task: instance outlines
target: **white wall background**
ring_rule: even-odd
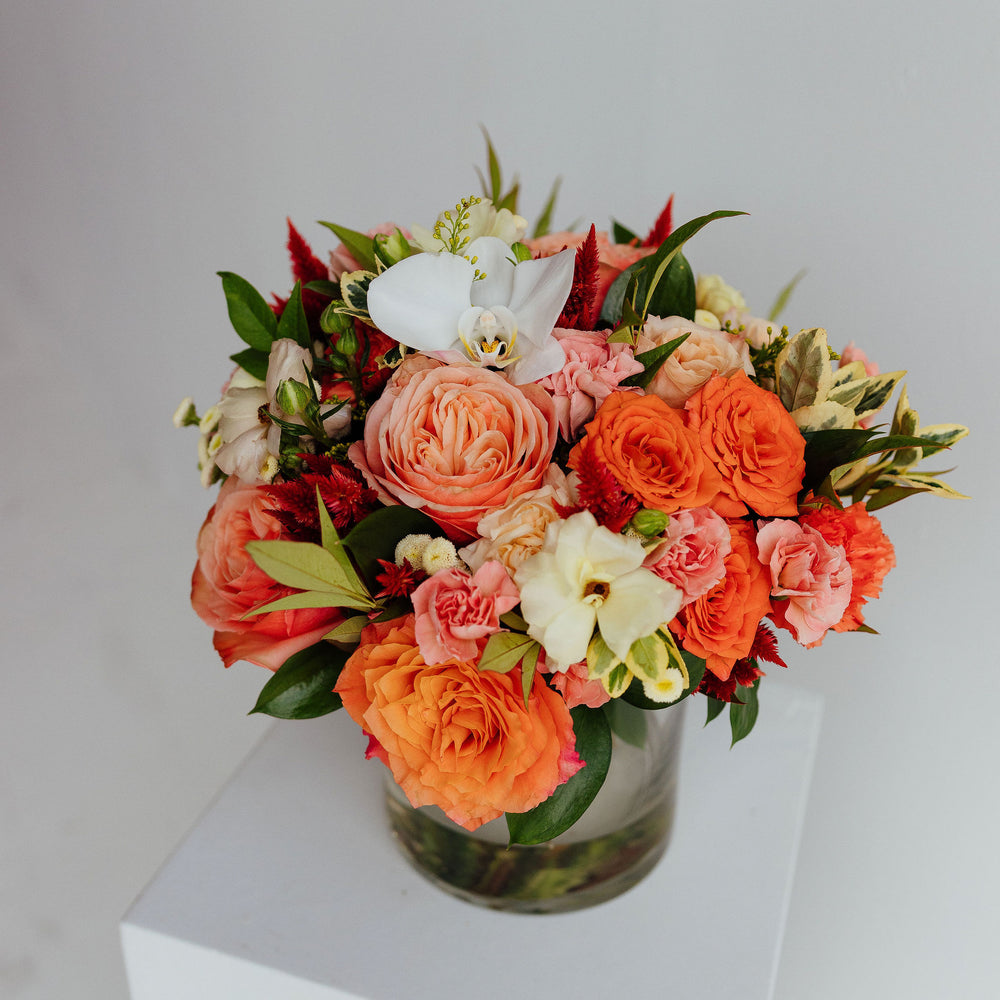
[[[509,0],[505,3],[179,2],[8,0],[0,14],[0,376],[7,431],[2,436],[3,691],[0,718],[0,995],[13,1000],[124,1000],[116,920],[265,726],[244,716],[264,678],[246,663],[224,672],[186,598],[196,530],[210,502],[194,472],[195,433],[170,427],[174,405],[189,392],[207,407],[227,374],[226,355],[241,346],[229,328],[215,270],[236,270],[264,289],[287,289],[283,220],[289,214],[321,252],[332,247],[319,217],[362,229],[384,219],[420,223],[477,186],[472,165],[483,161],[478,122],[487,124],[510,172],[521,171],[525,215],[538,212],[554,174],[565,177],[557,221],[620,219],[644,231],[673,190],[680,220],[722,207],[749,210],[751,218],[716,223],[689,247],[695,269],[723,272],[760,312],[799,267],[810,268],[786,316],[789,325],[826,325],[835,344],[854,339],[887,369],[909,368],[910,397],[926,422],[962,421],[976,432],[955,450],[953,483],[975,499],[957,503],[921,497],[884,512],[900,561],[868,618],[882,636],[836,636],[811,654],[784,645],[791,680],[825,694],[827,708],[779,978],[778,999],[995,997],[998,861],[997,597],[997,263],[1000,16],[993,2],[690,4],[635,1],[620,8]],[[733,854],[704,864],[753,864],[754,848],[733,831]]]

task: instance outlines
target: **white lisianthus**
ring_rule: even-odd
[[[611,651],[624,662],[634,641],[654,633],[662,624],[674,618],[681,605],[682,594],[677,588],[642,566],[646,551],[639,540],[616,534],[598,524],[590,512],[584,511],[549,525],[542,550],[525,560],[517,570],[514,578],[521,594],[521,614],[529,624],[528,634],[544,646],[547,663],[560,672],[585,658],[596,625]]]
[[[490,199],[480,199],[466,209],[465,220],[468,228],[464,230],[464,237],[470,241],[486,236],[495,237],[504,241],[508,246],[523,239],[527,231],[527,220],[505,208],[497,210]],[[411,226],[412,242],[419,246],[424,252],[436,253],[449,248],[443,237],[435,234],[439,226],[448,224],[445,213],[441,213],[432,231],[418,225]]]
[[[464,247],[461,255],[447,252],[415,254],[394,265],[372,280],[367,293],[368,312],[380,330],[404,345],[449,363],[462,363],[503,368],[513,384],[526,384],[560,370],[565,362],[564,351],[551,334],[572,287],[576,251],[567,250],[546,258],[513,262],[509,245],[493,235],[477,238]]]
[[[304,384],[312,380],[311,372],[314,361],[312,353],[287,337],[273,341],[270,351],[266,381],[262,382],[242,369],[237,369],[218,404],[218,438],[221,444],[214,453],[215,464],[228,475],[235,475],[244,482],[270,482],[278,470],[278,458],[280,450],[281,428],[260,414],[262,406],[277,417],[289,422],[302,423],[301,418],[282,409],[277,400],[280,387],[289,378]],[[342,434],[350,424],[351,408],[344,404],[324,422],[324,429],[332,438]]]

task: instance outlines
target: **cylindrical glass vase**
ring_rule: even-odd
[[[529,913],[565,912],[594,905],[626,892],[652,870],[667,848],[674,815],[684,705],[646,712],[621,703],[615,710],[627,714],[630,737],[638,744],[638,733],[645,730],[641,748],[614,735],[610,769],[602,788],[583,816],[568,831],[544,845],[508,845],[507,826],[503,817],[470,832],[450,821],[438,807],[413,808],[389,774],[386,780],[387,804],[392,833],[402,853],[421,874],[439,887],[467,901],[499,910]]]

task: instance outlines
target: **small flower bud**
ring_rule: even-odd
[[[638,533],[646,537],[651,537],[661,534],[665,529],[669,520],[667,515],[661,511],[653,509],[641,508],[633,517],[630,524]]]
[[[343,356],[353,358],[357,353],[359,346],[357,335],[353,326],[342,332],[335,346],[336,351]]]
[[[313,399],[313,394],[310,388],[295,379],[285,379],[280,383],[275,397],[275,401],[280,409],[286,414],[291,415],[302,412]]]
[[[176,409],[172,419],[173,425],[178,428],[197,424],[199,420],[192,397],[189,396],[184,398]]]

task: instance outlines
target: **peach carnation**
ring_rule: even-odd
[[[794,421],[775,394],[756,386],[742,371],[729,378],[714,377],[686,403],[690,428],[698,434],[701,447],[722,476],[722,494],[710,505],[725,517],[740,517],[750,510],[763,517],[794,516],[797,512],[796,497],[801,488],[805,467],[804,457],[805,441]]]
[[[569,466],[575,470],[582,459],[583,442],[590,442],[594,456],[604,463],[617,481],[646,506],[670,514],[678,510],[711,504],[718,494],[722,484],[719,474],[706,460],[696,432],[686,426],[681,411],[674,410],[656,396],[617,391],[611,394],[598,410],[594,420],[586,425],[584,439],[569,455]]]
[[[791,520],[775,520],[766,524],[758,531],[757,540],[760,561],[768,568],[771,582],[772,617],[777,624],[789,630],[800,644],[807,647],[819,645],[827,630],[839,623],[849,603],[851,595],[851,568],[843,547],[829,545],[817,529]]]
[[[198,561],[193,574],[191,600],[194,610],[215,632],[213,643],[227,667],[239,660],[246,660],[275,671],[292,655],[320,641],[342,618],[336,608],[301,609],[271,612],[244,618],[253,609],[292,593],[291,589],[279,585],[257,566],[244,549],[248,541],[277,539],[283,536],[282,524],[269,510],[274,502],[263,487],[242,482],[232,475],[222,485],[215,504],[209,512],[197,540]]]
[[[721,680],[728,680],[736,661],[747,656],[752,648],[759,623],[770,610],[770,583],[758,558],[752,525],[745,521],[730,522],[731,550],[725,561],[725,577],[710,590],[682,609],[669,627],[681,639],[684,649],[705,659],[707,669]]]
[[[800,523],[816,529],[831,546],[843,546],[852,572],[851,598],[844,615],[833,627],[836,632],[853,631],[865,623],[862,608],[868,599],[876,598],[880,595],[884,578],[896,563],[893,545],[876,517],[870,514],[863,503],[856,503],[842,510],[829,503],[825,503],[819,509],[807,512],[800,519]]]
[[[671,406],[679,408],[703,385],[715,375],[728,377],[741,371],[749,375],[754,374],[747,344],[742,336],[704,327],[680,317],[661,318],[653,316],[647,319],[638,338],[636,353],[641,353],[667,343],[686,333],[689,337],[670,356],[659,369],[648,387],[648,391],[658,396]]]
[[[347,454],[385,504],[401,503],[424,511],[455,541],[475,538],[478,520],[524,493],[539,487],[548,468],[558,433],[551,396],[535,385],[516,387],[496,372],[469,365],[445,365],[422,356],[411,356],[399,367],[366,418],[364,440],[352,444]]]
[[[413,806],[437,805],[455,822],[471,831],[506,812],[523,812],[541,803],[584,765],[576,751],[571,716],[563,698],[536,673],[527,708],[523,700],[520,669],[503,674],[479,670],[474,662],[456,660],[428,667],[419,654],[412,617],[365,627],[358,650],[349,658],[335,687],[348,713],[373,739],[371,752],[390,768],[394,778]]]
[[[601,681],[590,679],[586,660],[571,665],[564,671],[552,672],[549,676],[549,682],[563,697],[569,709],[582,705],[593,708],[598,708],[610,701],[610,696]],[[539,660],[538,669],[547,672],[548,668],[543,655]]]
[[[658,576],[677,586],[684,594],[683,605],[689,604],[720,582],[725,574],[725,558],[731,550],[730,527],[722,517],[706,506],[679,512],[671,517],[664,533],[664,541],[648,553],[644,565]]]
[[[566,362],[560,370],[539,380],[539,384],[553,395],[561,436],[568,441],[572,441],[581,425],[592,418],[597,408],[623,380],[643,371],[643,364],[635,360],[631,348],[624,344],[609,344],[605,333],[556,328],[552,333],[564,351]]]

